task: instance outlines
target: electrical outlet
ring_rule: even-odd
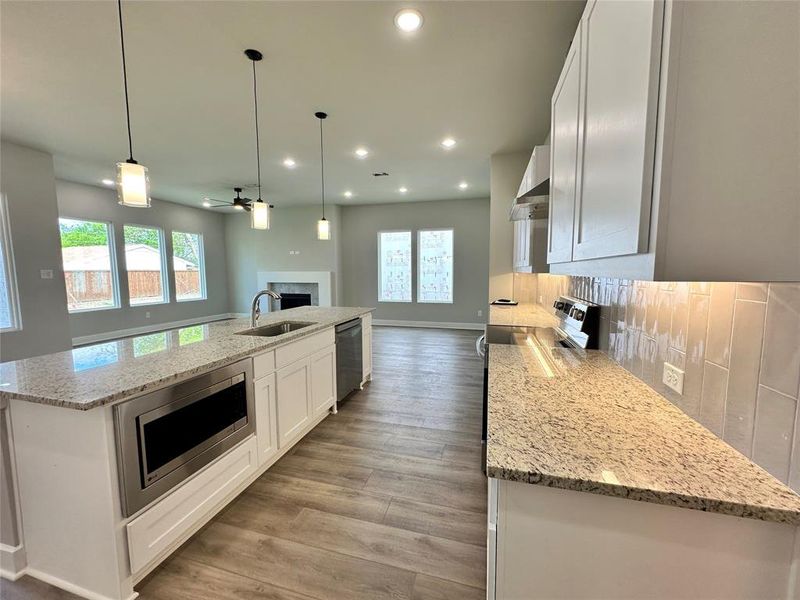
[[[145,314],[146,319],[150,319],[151,318],[151,314],[148,310]]]
[[[483,311],[478,309],[477,314],[478,317],[482,317],[483,315]]]
[[[665,361],[663,371],[662,380],[665,385],[677,393],[682,395],[684,379],[684,371]]]
[[[53,279],[53,275],[54,273],[52,269],[41,269],[40,272],[40,278],[43,279]]]

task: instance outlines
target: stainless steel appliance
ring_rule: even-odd
[[[117,455],[124,516],[129,516],[166,493],[194,473],[227,451],[254,431],[254,401],[252,385],[252,359],[246,359],[195,378],[116,405],[113,410],[116,433]]]
[[[486,449],[488,437],[488,373],[490,345],[494,344],[511,345],[530,345],[532,339],[535,346],[548,348],[561,347],[580,349],[597,349],[599,345],[599,320],[600,306],[574,297],[560,296],[554,303],[554,311],[560,322],[558,327],[539,327],[496,325],[487,325],[485,334],[476,341],[476,351],[484,361],[482,444],[482,469],[486,474]]]
[[[358,318],[336,326],[335,330],[337,373],[337,401],[341,401],[353,391],[360,389],[363,377],[362,356],[362,320]]]

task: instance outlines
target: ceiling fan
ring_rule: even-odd
[[[211,198],[205,198],[204,200],[209,203],[208,207],[211,208],[232,207],[238,210],[243,210],[247,212],[251,212],[251,204],[253,200],[245,197],[241,197],[241,192],[244,190],[240,187],[234,187],[233,189],[236,195],[230,202]],[[212,202],[216,202],[218,204],[210,204]]]

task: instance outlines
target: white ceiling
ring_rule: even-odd
[[[150,169],[153,197],[199,206],[204,196],[229,198],[233,186],[255,183],[251,64],[242,53],[245,48],[259,48],[266,58],[258,65],[264,197],[279,207],[319,202],[318,109],[330,113],[325,124],[327,199],[342,204],[427,200],[489,196],[489,156],[494,153],[527,149],[543,140],[549,128],[549,99],[583,6],[583,0],[508,2],[214,2],[125,0],[124,9],[135,157]],[[116,1],[2,1],[0,5],[1,83],[0,125],[3,138],[54,153],[58,177],[98,185],[102,178],[114,178],[114,164],[127,157]],[[410,5],[424,13],[424,27],[412,37],[400,34],[392,24],[395,12]],[[457,139],[458,146],[447,152],[438,144],[446,135]],[[372,152],[366,160],[356,160],[352,151],[361,144]],[[280,164],[287,155],[297,160],[298,167],[289,171]],[[374,171],[389,171],[390,177],[372,178]],[[348,188],[356,194],[349,202],[341,194]],[[457,188],[461,180],[470,183],[466,192]],[[396,191],[403,185],[410,190],[404,196]]]

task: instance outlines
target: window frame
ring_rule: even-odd
[[[377,233],[378,285],[377,302],[388,304],[414,304],[414,242],[413,229],[402,229],[380,230]],[[385,300],[381,298],[382,290],[382,247],[381,236],[388,233],[409,233],[409,239],[410,258],[409,269],[411,283],[410,288],[410,298],[406,300],[387,299]]]
[[[122,245],[124,256],[127,290],[127,295],[128,307],[134,309],[142,307],[170,304],[169,284],[167,270],[166,240],[163,228],[157,226],[122,222]],[[163,300],[152,302],[147,302],[133,303],[130,290],[130,281],[128,276],[129,272],[127,262],[127,256],[125,236],[125,226],[154,230],[158,232],[160,260],[161,262],[161,285],[163,293]]]
[[[170,230],[171,252],[173,261],[172,265],[173,277],[175,288],[175,301],[180,303],[187,302],[194,302],[207,300],[206,274],[205,263],[205,258],[204,235],[199,232],[196,233],[177,230]],[[174,235],[177,233],[187,235],[196,235],[199,239],[199,260],[198,268],[200,275],[200,279],[201,297],[197,298],[187,298],[181,299],[178,297],[177,284],[177,277],[174,265],[175,252],[174,245]]]
[[[0,334],[23,330],[18,284],[16,274],[16,266],[14,257],[12,235],[6,193],[1,193],[0,198],[0,234],[0,243],[3,256],[3,265],[7,285],[10,322],[9,327],[0,327]]]
[[[100,223],[106,225],[107,239],[107,244],[109,251],[109,256],[111,277],[113,306],[109,306],[90,308],[85,308],[69,309],[67,301],[68,314],[75,314],[119,309],[122,308],[119,280],[119,273],[114,232],[114,222],[98,219],[67,216],[59,214],[58,218],[59,224],[59,246],[61,253],[61,258],[62,274],[66,283],[66,272],[64,268],[63,255],[63,247],[61,244],[61,237],[60,224],[61,220],[79,221],[93,223]]]
[[[416,303],[421,304],[455,304],[455,227],[437,227],[435,228],[423,228],[417,230],[417,258],[416,263],[417,275],[416,296],[417,294]],[[443,232],[448,230],[451,234],[451,252],[452,256],[451,277],[451,285],[450,300],[421,300],[421,283],[422,279],[421,274],[421,260],[422,256],[421,247],[421,237],[423,233],[430,232]]]

